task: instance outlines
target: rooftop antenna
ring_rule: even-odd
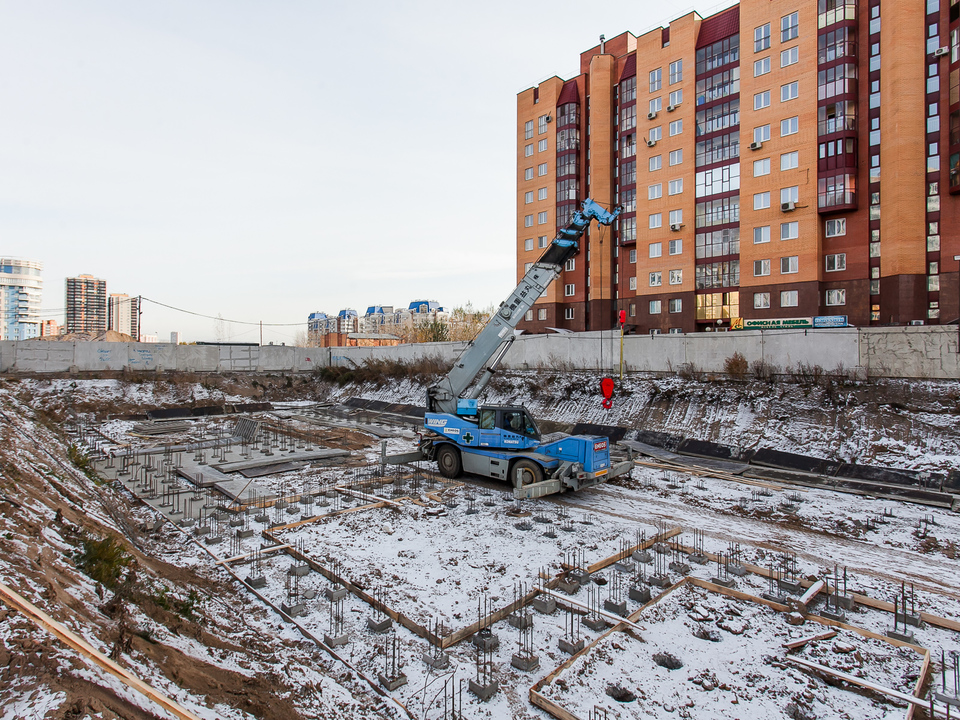
[[[600,54],[604,54],[605,52],[605,35],[601,34],[599,38],[600,40]]]

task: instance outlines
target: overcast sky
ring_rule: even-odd
[[[23,256],[44,262],[44,317],[62,318],[65,277],[87,273],[107,280],[108,291],[138,295],[199,313],[250,322],[305,323],[308,313],[434,299],[446,306],[498,304],[515,285],[515,94],[552,75],[575,76],[580,52],[626,30],[638,33],[693,8],[666,12],[663,2],[390,2],[354,3],[224,0],[177,2],[0,0],[0,255]],[[187,340],[213,340],[216,323],[145,303],[142,331],[166,338],[179,329]],[[259,331],[253,326],[227,325],[232,341],[257,341]],[[291,342],[297,327],[266,328],[263,341]]]

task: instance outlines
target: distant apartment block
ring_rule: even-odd
[[[40,337],[56,337],[60,335],[62,328],[55,320],[50,319],[42,322],[40,328]]]
[[[41,333],[40,309],[42,294],[42,263],[35,261],[18,258],[0,258],[0,340],[25,340],[39,337]]]
[[[170,334],[170,340],[171,344],[178,345],[183,342],[182,337],[182,333],[178,331],[172,331]]]
[[[554,76],[517,95],[517,277],[523,276],[586,197],[624,211],[614,228],[590,228],[575,256],[519,326],[538,333],[552,327],[580,331],[614,328],[622,311],[629,333],[690,332],[745,327],[807,326],[811,320],[862,325],[954,323],[960,314],[957,256],[960,252],[960,5],[952,0],[881,4],[880,0],[743,0],[737,5],[705,18],[693,12],[637,37],[628,31],[581,53],[579,74],[567,80]]]
[[[108,299],[108,329],[120,333],[128,335],[135,339],[139,337],[139,297],[131,297],[126,294],[109,294]]]
[[[89,275],[81,275],[76,278],[66,278],[66,333],[104,333],[107,329],[108,323],[106,281]]]

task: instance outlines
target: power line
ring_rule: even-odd
[[[164,303],[143,296],[139,296],[141,300],[176,311],[203,318],[235,324],[269,327],[303,327],[307,322],[289,323],[261,323],[258,321],[240,321],[227,319],[219,316],[212,316],[180,308]]]

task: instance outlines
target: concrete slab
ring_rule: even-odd
[[[306,462],[310,461],[346,457],[350,455],[349,451],[336,449],[320,449],[309,452],[303,451],[292,453],[285,453],[280,456],[257,458],[214,464],[215,468],[224,473],[234,472],[284,463],[295,462]]]

